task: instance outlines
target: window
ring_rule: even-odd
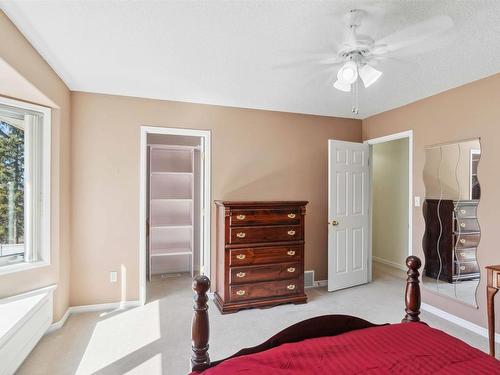
[[[10,272],[27,268],[49,264],[50,258],[50,109],[6,99],[0,97],[0,273]]]

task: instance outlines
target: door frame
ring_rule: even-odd
[[[368,278],[370,283],[372,280],[372,260],[373,256],[372,251],[372,240],[373,234],[372,227],[373,205],[373,145],[379,144],[401,139],[408,138],[408,218],[408,243],[407,254],[412,256],[413,250],[412,251],[413,246],[412,242],[413,236],[413,161],[413,130],[409,130],[402,132],[396,133],[376,138],[366,140],[363,142],[369,144],[370,148],[369,150],[370,170],[370,205],[369,228],[370,228],[368,266]]]
[[[202,231],[200,252],[202,254],[200,267],[203,274],[210,275],[211,265],[211,197],[211,131],[185,128],[142,126],[140,128],[140,144],[139,189],[139,299],[142,306],[146,303],[146,287],[147,283],[146,266],[147,262],[146,245],[146,241],[147,235],[146,231],[147,209],[147,165],[148,161],[147,154],[147,138],[148,134],[158,134],[200,137],[204,139],[203,146],[203,155],[202,159],[204,167],[203,180],[203,189],[200,197],[205,204],[201,209],[204,216]]]

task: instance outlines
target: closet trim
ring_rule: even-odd
[[[141,126],[140,131],[140,144],[139,193],[139,277],[139,299],[142,306],[146,301],[146,285],[147,281],[146,268],[147,261],[146,246],[146,242],[147,196],[147,182],[148,178],[147,167],[147,147],[148,145],[147,138],[149,134],[158,134],[201,137],[203,141],[202,150],[203,155],[202,158],[204,168],[202,182],[203,187],[202,200],[202,210],[204,217],[203,223],[202,246],[201,272],[210,277],[211,265],[211,257],[211,131],[194,129],[147,126]]]

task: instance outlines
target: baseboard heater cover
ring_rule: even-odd
[[[56,286],[55,285],[0,300],[0,315],[3,319],[0,323],[0,375],[13,375],[51,325],[53,317],[53,292]]]

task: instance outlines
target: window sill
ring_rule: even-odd
[[[44,261],[37,261],[39,262],[34,262],[28,263],[26,262],[9,265],[4,266],[0,267],[0,276],[3,275],[19,272],[24,271],[26,271],[38,268],[45,267],[50,265],[50,262]]]

